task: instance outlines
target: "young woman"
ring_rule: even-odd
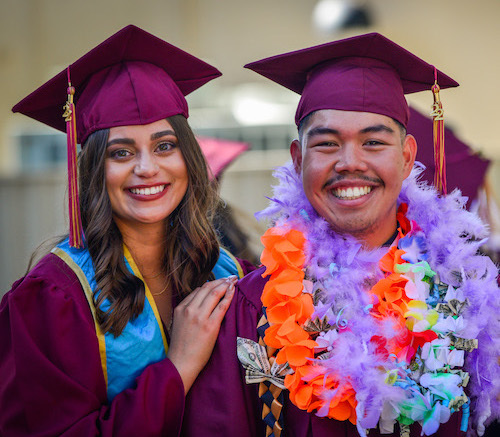
[[[185,395],[210,357],[223,318],[234,294],[234,282],[251,266],[240,262],[219,246],[210,218],[217,197],[208,181],[204,158],[187,121],[187,104],[183,96],[221,74],[216,69],[132,25],[109,38],[15,106],[16,110],[68,133],[70,147],[78,137],[83,146],[79,159],[79,208],[70,209],[70,237],[61,242],[6,294],[0,307],[0,436],[178,435],[183,413]],[[58,119],[68,75],[70,80],[66,126]],[[70,203],[78,196],[70,163]],[[79,230],[80,213],[84,238]]]

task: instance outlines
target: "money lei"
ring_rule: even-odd
[[[433,382],[431,377],[427,387],[419,387],[415,381],[428,371],[421,356],[420,348],[417,357],[409,363],[406,369],[400,367],[399,374],[390,372],[386,383],[395,385],[411,392],[416,391],[430,399],[425,404],[434,409],[439,407],[451,412],[468,405],[468,398],[462,391],[456,396],[449,394],[443,394],[442,390],[437,390],[432,387]],[[267,380],[280,387],[284,387],[283,380],[284,376],[293,372],[286,364],[280,366],[275,362],[269,363],[265,348],[247,339],[238,339],[238,355],[246,370],[246,377],[247,383]],[[428,266],[423,268],[427,273],[421,280],[430,285],[427,309],[422,315],[421,320],[428,316],[429,308],[436,313],[440,313],[445,317],[459,318],[468,304],[467,300],[462,301],[456,298],[447,298],[449,287],[445,284],[441,283],[434,272]],[[343,321],[341,316],[342,310],[335,315],[336,321],[328,317],[309,319],[302,325],[302,329],[315,339],[329,332],[343,328]],[[421,422],[424,427],[424,432],[430,430],[434,424],[431,420],[419,415],[418,410],[412,405],[412,401],[406,401],[399,407],[400,411],[398,420],[403,435],[407,432],[408,426],[415,421]],[[448,341],[444,346],[448,350],[463,350],[470,351],[477,347],[477,340],[458,337],[449,331],[446,335],[440,335]],[[468,374],[445,363],[445,367],[434,369],[434,375],[444,377],[449,388],[449,377],[454,375],[459,379],[452,379],[458,381],[458,387],[466,387],[468,380]],[[443,346],[429,347],[426,358],[430,358],[439,353]],[[322,360],[329,359],[329,350],[315,354],[315,358]],[[312,294],[315,306],[321,302],[320,292]],[[413,267],[409,263],[402,265],[401,270],[406,273]],[[414,260],[414,264],[421,264],[421,261]],[[414,312],[411,316],[419,318]],[[421,267],[417,265],[416,270]]]
[[[246,370],[245,375],[246,384],[258,383],[268,381],[280,388],[285,389],[284,381],[285,375],[289,374],[293,371],[289,367],[288,363],[283,364],[279,364],[273,359],[271,363],[267,356],[267,352],[265,347],[249,339],[237,337],[237,355],[240,362]]]

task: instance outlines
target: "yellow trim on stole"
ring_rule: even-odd
[[[156,304],[152,295],[134,260],[128,248],[123,244],[124,255],[130,266],[135,276],[136,276],[144,283],[145,289],[145,295],[152,309],[156,319],[159,326],[162,337],[165,350],[166,354],[168,349],[168,344],[161,319]]]
[[[224,250],[228,256],[229,256],[236,266],[237,267],[238,275],[239,279],[243,278],[244,276],[243,270],[240,264],[234,255],[228,250],[222,247],[220,247],[220,250]]]
[[[108,384],[105,338],[97,321],[96,312],[93,299],[93,292],[85,275],[81,269],[65,251],[57,247],[55,247],[51,252],[60,258],[71,268],[78,278],[87,299],[94,321],[96,334],[98,341],[100,357],[106,388]]]

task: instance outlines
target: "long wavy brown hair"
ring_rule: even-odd
[[[116,336],[120,335],[129,320],[135,318],[143,311],[145,298],[145,287],[141,280],[129,272],[124,261],[122,236],[113,219],[113,214],[105,183],[105,160],[109,129],[104,129],[91,134],[83,147],[79,157],[79,182],[81,214],[86,243],[93,262],[97,285],[94,295],[94,299],[98,321],[103,332],[109,332]],[[183,297],[208,280],[219,255],[219,245],[212,221],[218,197],[214,188],[209,182],[206,164],[200,148],[185,118],[181,115],[176,115],[167,119],[175,131],[180,149],[186,165],[189,179],[187,191],[181,202],[169,217],[165,224],[168,228],[165,246],[164,269],[167,275],[167,285],[176,295]],[[105,300],[111,305],[103,311],[102,306]]]

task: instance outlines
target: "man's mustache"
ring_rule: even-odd
[[[375,178],[364,175],[347,175],[341,174],[343,175],[338,175],[331,178],[326,181],[323,188],[327,189],[331,186],[340,182],[345,181],[353,180],[354,181],[364,181],[376,184],[380,184],[384,185],[383,180],[379,178]]]

